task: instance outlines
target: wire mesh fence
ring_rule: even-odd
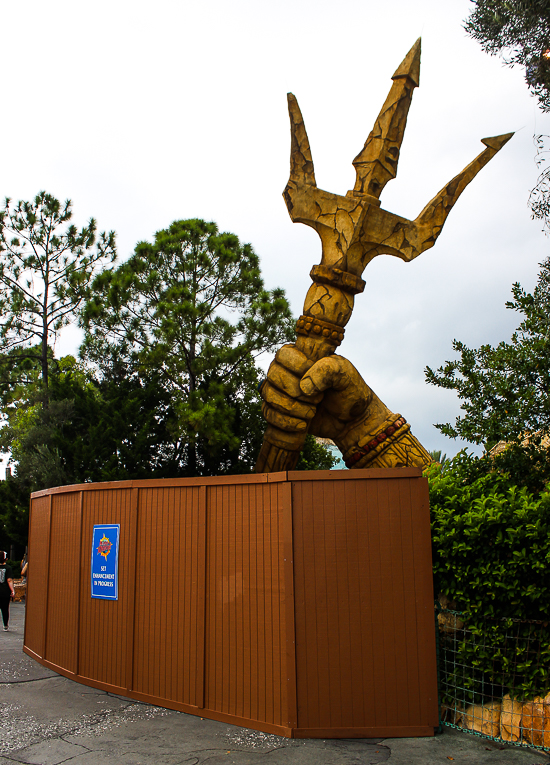
[[[550,750],[550,623],[539,621],[521,621],[513,619],[467,618],[459,612],[437,608],[438,658],[439,666],[440,724],[468,731],[488,738],[518,745]]]

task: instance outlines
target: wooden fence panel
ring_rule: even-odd
[[[240,719],[287,726],[285,660],[286,637],[284,614],[284,570],[281,509],[278,484],[262,484],[241,486],[212,486],[207,488],[207,541],[205,683],[205,708]]]
[[[51,496],[42,496],[32,500],[31,507],[29,529],[29,560],[32,555],[32,574],[28,573],[26,607],[27,613],[31,612],[33,618],[26,618],[25,625],[25,646],[38,657],[44,658],[48,588],[50,523]]]
[[[428,628],[433,633],[433,602],[430,579],[423,578],[424,593],[419,594],[415,574],[415,545],[423,545],[422,555],[426,558],[426,546],[430,539],[428,506],[411,507],[411,479],[357,481],[350,475],[350,481],[302,481],[293,483],[294,547],[298,722],[298,735],[322,736],[349,728],[363,729],[367,735],[422,735],[427,735],[437,723],[437,694],[434,651],[430,642],[424,644]],[[424,610],[418,614],[417,599],[421,600]],[[421,688],[426,696],[425,704],[421,704]]]
[[[418,628],[418,641],[422,649],[418,653],[419,705],[424,719],[432,717],[437,698],[436,673],[433,668],[436,655],[436,635],[432,625],[434,619],[433,602],[433,581],[431,535],[426,527],[430,516],[428,483],[425,479],[410,483],[411,547],[414,557],[414,580],[415,612]],[[412,620],[413,616],[412,611],[408,619]],[[422,524],[421,518],[427,519]]]
[[[107,489],[84,492],[80,566],[82,581],[80,606],[79,674],[84,678],[110,688],[124,690],[131,687],[131,679],[128,675],[128,652],[133,653],[133,645],[127,641],[129,618],[134,609],[129,597],[129,578],[135,574],[130,568],[132,550],[128,543],[132,525],[132,489]],[[118,601],[92,599],[90,581],[92,536],[94,524],[120,524],[118,575]]]
[[[200,600],[204,598],[204,542],[200,528],[201,502],[201,486],[185,488],[142,489],[140,493],[136,574],[136,595],[133,685],[135,691],[160,699],[166,699],[198,707],[202,707],[202,690],[204,623],[201,613]]]
[[[78,639],[79,581],[80,543],[80,503],[81,493],[74,493],[53,495],[51,513],[49,579],[45,658],[54,664],[76,674],[78,670]],[[66,614],[74,614],[73,618],[67,619]]]

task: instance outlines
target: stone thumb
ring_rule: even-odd
[[[334,355],[322,359],[315,363],[302,378],[300,382],[300,388],[303,393],[308,396],[323,392],[330,388],[339,389],[345,388],[349,382],[349,377],[346,373],[343,367],[344,358]]]

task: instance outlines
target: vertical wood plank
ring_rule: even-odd
[[[392,668],[391,683],[388,688],[391,709],[397,725],[405,727],[407,723],[408,698],[412,690],[406,685],[407,671],[407,627],[405,609],[405,593],[404,554],[407,543],[403,534],[403,519],[410,509],[405,501],[407,495],[399,490],[408,479],[386,481],[390,512],[387,520],[390,543],[391,569],[391,620],[389,624],[392,633],[393,643],[387,659]],[[414,636],[409,635],[412,641]]]
[[[418,654],[420,710],[423,719],[436,726],[438,722],[437,675],[434,618],[434,604],[429,503],[428,480],[422,477],[412,481],[412,494],[415,511],[414,515],[413,530],[416,588],[416,608],[418,627],[419,650]]]
[[[243,661],[242,690],[242,715],[246,718],[250,719],[252,713],[251,700],[251,690],[253,678],[253,672],[257,669],[253,666],[251,645],[253,618],[251,607],[251,532],[252,520],[261,504],[260,487],[254,485],[249,487],[246,497],[246,504],[243,508],[243,541],[242,571],[243,587],[242,617]],[[244,651],[244,639],[248,643]]]
[[[293,502],[292,501],[293,487],[292,483],[288,481],[278,485],[279,489],[279,499],[281,508],[284,564],[284,608],[285,630],[285,674],[283,679],[286,683],[286,708],[283,719],[288,726],[293,728],[298,726],[296,668],[296,642],[295,619],[294,584]]]
[[[372,715],[373,726],[386,726],[386,704],[384,654],[383,609],[383,598],[384,588],[382,570],[382,554],[380,520],[379,491],[380,480],[365,481],[361,486],[358,496],[361,502],[358,512],[362,514],[359,520],[360,527],[366,529],[360,540],[366,544],[362,552],[362,568],[365,573],[365,588],[368,593],[369,609],[365,615],[366,623],[366,637],[368,649],[368,657],[367,661],[368,671],[366,678],[370,684],[365,693],[373,700],[366,708]]]
[[[25,627],[25,645],[39,656],[43,658],[44,641],[44,626],[46,617],[45,610],[47,582],[49,519],[50,496],[45,496],[30,499],[29,561],[33,561],[32,565],[33,577],[29,576],[27,582],[27,595]],[[27,617],[30,612],[32,618]]]
[[[353,725],[359,727],[368,719],[374,719],[374,695],[372,691],[374,684],[372,668],[372,639],[370,635],[370,627],[373,617],[368,571],[369,541],[365,519],[366,513],[365,482],[356,482],[346,481],[343,491],[343,500],[348,510],[346,528],[346,548],[354,551],[353,556],[348,556],[347,578],[350,584],[351,606],[349,616],[349,652],[351,672],[351,707],[350,712]]]
[[[135,642],[135,610],[136,588],[137,544],[137,536],[139,513],[139,501],[140,493],[138,488],[132,488],[130,499],[129,515],[127,527],[127,538],[124,542],[128,545],[127,580],[127,585],[123,593],[119,597],[124,598],[124,602],[126,630],[126,644],[127,648],[126,663],[126,677],[125,684],[128,691],[133,690]]]
[[[126,599],[129,582],[128,564],[131,551],[128,546],[131,518],[131,488],[96,489],[83,492],[83,519],[81,557],[82,587],[80,605],[81,620],[79,669],[81,676],[107,683],[122,689],[126,689],[128,663],[127,656],[129,647],[126,641],[128,634]],[[119,599],[112,601],[93,599],[90,592],[90,572],[93,525],[106,523],[120,524],[119,561]],[[101,651],[99,646],[110,646],[110,652]]]
[[[29,524],[27,548],[27,560],[30,560],[30,553],[33,535],[33,499],[29,497]],[[29,638],[28,625],[30,620],[25,619],[24,626],[24,633],[23,642],[24,646],[29,646]],[[28,577],[25,583],[27,583],[25,601],[25,609],[27,614],[29,607],[29,594]]]
[[[78,548],[77,575],[78,579],[77,596],[76,623],[76,662],[75,671],[76,675],[80,675],[80,613],[82,593],[82,560],[81,562],[82,546],[83,516],[83,492],[79,491],[77,530]]]
[[[74,618],[78,611],[78,595],[79,577],[77,573],[79,561],[79,492],[68,492],[52,496],[50,535],[49,548],[51,552],[48,569],[48,604],[46,625],[47,641],[47,656],[48,660],[72,673],[76,673],[77,654],[78,620]]]
[[[45,607],[42,644],[42,657],[47,659],[47,636],[48,614],[49,605],[50,573],[51,547],[51,534],[52,512],[53,495],[50,494],[47,517],[47,538],[45,542],[46,548],[46,556],[45,597]]]
[[[206,670],[205,663],[206,619],[206,590],[207,560],[207,551],[206,536],[208,509],[208,500],[207,487],[203,485],[199,490],[198,507],[197,568],[196,591],[197,612],[196,665],[195,703],[198,708],[204,708],[205,700],[205,674]]]
[[[415,514],[415,485],[419,479],[410,479],[399,482],[402,510],[400,518],[403,539],[402,556],[404,587],[404,611],[403,620],[405,631],[406,684],[408,691],[405,700],[407,704],[404,716],[410,725],[421,724],[422,716],[420,693],[421,686],[418,657],[422,649],[419,644],[420,638],[416,613],[417,589],[421,583],[417,581],[414,553],[414,525],[416,521]]]

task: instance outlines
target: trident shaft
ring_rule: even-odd
[[[384,254],[395,256],[409,262],[434,245],[452,208],[464,189],[477,174],[508,141],[514,133],[481,139],[486,148],[436,195],[412,221],[380,208],[379,198],[386,184],[396,176],[400,151],[413,92],[419,83],[421,42],[419,38],[393,75],[391,89],[362,150],[353,161],[356,172],[355,187],[342,196],[317,188],[312,157],[303,117],[294,94],[287,94],[291,129],[290,177],[283,194],[292,221],[306,224],[316,230],[322,241],[322,260],[311,271],[312,284],[305,299],[303,314],[298,321],[296,345],[312,363],[334,352],[343,339],[345,327],[351,317],[355,295],[363,291],[366,284],[361,277],[366,266],[374,257]],[[255,470],[260,472],[293,469],[306,434],[288,434],[269,424]]]

